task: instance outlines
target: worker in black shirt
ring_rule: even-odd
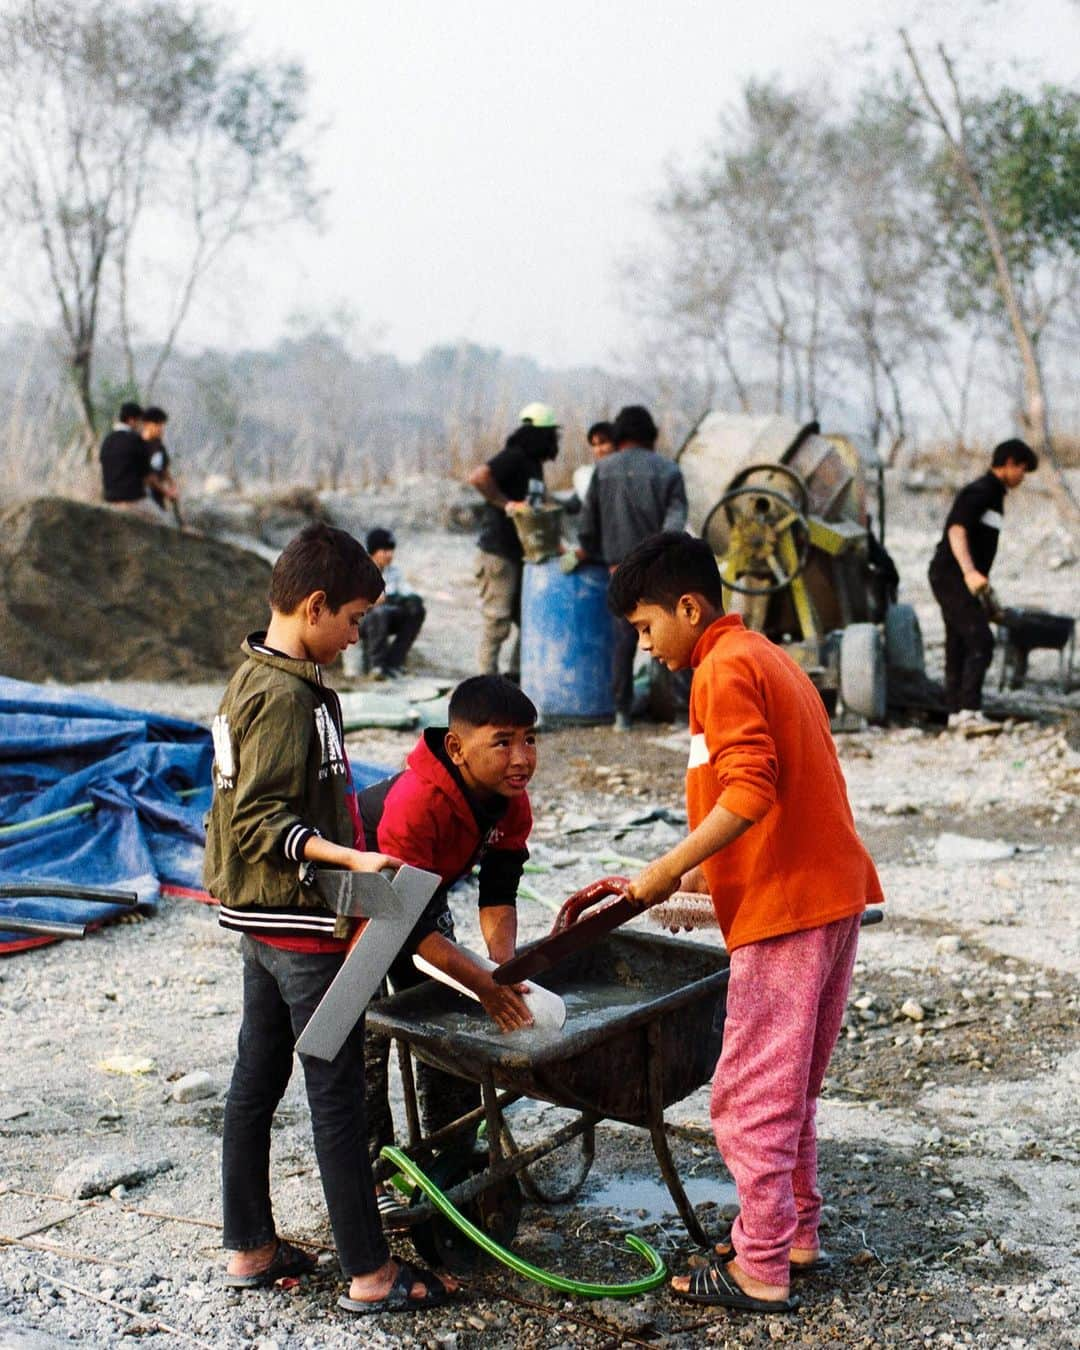
[[[479,551],[475,568],[483,618],[483,629],[478,655],[479,674],[499,674],[499,652],[514,626],[518,630],[510,650],[506,674],[516,681],[520,675],[520,619],[523,549],[511,516],[528,502],[544,496],[544,464],[557,456],[559,430],[554,411],[547,404],[531,403],[521,410],[519,426],[509,437],[503,450],[471,473],[468,481],[485,499],[478,542]]]
[[[161,512],[171,512],[176,523],[180,525],[179,504],[179,490],[170,468],[171,459],[163,441],[164,428],[169,418],[164,410],[156,406],[145,409],[142,416],[142,436],[146,445],[148,473],[146,487],[149,497]]]
[[[134,507],[146,501],[146,478],[150,470],[148,449],[141,435],[143,411],[139,404],[125,401],[120,408],[118,419],[102,442],[100,449],[103,494],[105,502],[118,507]]]
[[[929,567],[929,581],[945,622],[946,695],[950,728],[973,729],[988,722],[982,715],[982,685],[993,656],[994,639],[984,602],[989,590],[989,574],[996,554],[1006,492],[1019,486],[1028,472],[1036,471],[1039,462],[1033,450],[1020,439],[1010,439],[995,447],[988,472],[959,491],[946,520],[943,535]]]

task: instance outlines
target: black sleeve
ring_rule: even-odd
[[[438,889],[423,911],[401,948],[397,960],[406,957],[411,958],[425,938],[434,933],[439,933],[454,941],[454,925],[447,897],[447,887],[443,885]]]
[[[599,509],[598,474],[594,469],[587,488],[578,529],[578,543],[590,559],[601,559],[601,543]]]
[[[494,477],[499,490],[511,500],[522,500],[528,489],[529,471],[527,458],[519,448],[507,446],[486,463]]]
[[[991,506],[990,494],[981,480],[968,485],[959,492],[953,504],[945,523],[946,532],[952,525],[961,525],[969,534],[978,525],[984,512]]]
[[[495,849],[485,854],[479,868],[479,887],[478,908],[516,904],[517,890],[523,874],[524,864],[529,856],[528,850]]]

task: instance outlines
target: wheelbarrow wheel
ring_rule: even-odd
[[[446,1218],[437,1213],[430,1221],[411,1227],[409,1235],[419,1256],[431,1266],[444,1269],[456,1276],[466,1277],[492,1263],[492,1259]],[[523,1196],[516,1178],[512,1177],[497,1183],[458,1209],[463,1215],[500,1245],[507,1247],[511,1245],[519,1227],[523,1205]],[[487,1155],[478,1153],[470,1148],[443,1151],[426,1170],[429,1177],[444,1192],[484,1170],[488,1164]],[[426,1197],[418,1189],[411,1203],[414,1207],[426,1202]]]

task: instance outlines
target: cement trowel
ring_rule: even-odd
[[[583,948],[597,941],[615,928],[642,912],[645,906],[628,895],[629,879],[624,877],[607,877],[590,884],[567,899],[560,909],[550,934],[527,946],[515,956],[495,969],[492,979],[500,986],[532,979]],[[587,915],[583,911],[610,897],[616,897]]]
[[[296,1051],[329,1061],[336,1057],[376,991],[419,917],[441,883],[441,876],[404,864],[390,882],[385,875],[320,870],[314,882],[334,911],[367,918],[339,971],[296,1042]],[[350,908],[340,909],[323,888],[324,884],[338,901]]]

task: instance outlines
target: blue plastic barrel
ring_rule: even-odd
[[[606,602],[608,579],[607,568],[586,564],[565,575],[554,558],[541,563],[524,563],[521,632],[521,685],[545,718],[587,721],[610,718],[613,711],[611,680],[613,626]]]

